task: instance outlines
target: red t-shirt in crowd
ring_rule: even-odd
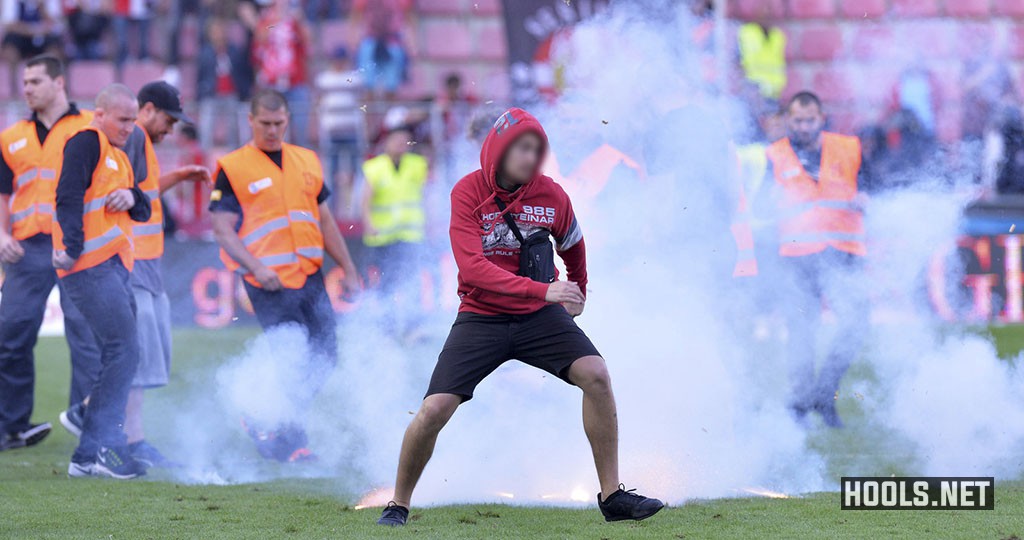
[[[451,194],[452,208],[450,228],[451,243],[458,269],[458,290],[461,300],[460,310],[488,315],[533,313],[548,304],[544,300],[549,284],[537,282],[517,274],[519,267],[519,242],[506,224],[503,214],[494,200],[496,195],[504,200],[524,238],[541,229],[547,229],[556,242],[556,251],[565,263],[569,280],[577,283],[585,294],[587,279],[585,245],[568,196],[562,188],[549,177],[536,172],[533,179],[512,193],[497,186],[496,177],[497,169],[507,148],[520,135],[530,132],[540,136],[546,149],[547,137],[539,122],[526,111],[514,108],[506,112],[489,132],[481,151],[481,169],[462,178],[454,187]]]

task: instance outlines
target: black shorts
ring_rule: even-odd
[[[569,367],[577,360],[586,356],[600,356],[599,352],[562,306],[552,304],[528,315],[483,315],[466,312],[459,313],[444,346],[434,370],[426,396],[442,393],[461,395],[463,402],[472,399],[475,387],[504,362],[515,359],[548,372],[571,384],[568,378]]]

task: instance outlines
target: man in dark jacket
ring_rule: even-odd
[[[572,318],[583,312],[587,278],[585,249],[582,235],[567,194],[552,179],[539,173],[548,140],[539,122],[525,111],[515,108],[503,113],[491,130],[481,150],[481,168],[460,180],[452,190],[451,242],[458,269],[458,292],[462,300],[457,319],[441,352],[421,408],[406,431],[399,462],[394,499],[385,509],[377,524],[400,527],[406,523],[413,490],[432,453],[437,436],[460,404],[472,398],[475,387],[503,363],[514,358],[545,371],[583,390],[583,421],[591,445],[601,487],[597,500],[606,521],[642,520],[663,509],[663,503],[625,490],[618,477],[618,441],[616,405],[604,359]],[[552,236],[566,267],[569,281],[559,281],[550,259],[548,273],[554,279],[536,280],[522,274],[520,257],[521,241],[544,231]]]

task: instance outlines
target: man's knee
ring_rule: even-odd
[[[451,417],[461,402],[461,398],[453,394],[433,394],[425,398],[417,415],[417,422],[425,429],[431,431],[440,431]]]
[[[608,392],[611,388],[611,383],[610,376],[604,359],[599,356],[588,356],[579,359],[572,364],[569,373],[569,377],[573,384],[577,385],[585,392]]]

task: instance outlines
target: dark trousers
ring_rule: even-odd
[[[786,302],[783,307],[789,335],[787,350],[792,391],[791,405],[798,408],[810,408],[833,400],[841,380],[854,358],[860,353],[869,329],[869,308],[862,276],[862,258],[829,248],[823,252],[807,256],[782,258],[781,269],[785,271]],[[815,369],[823,303],[827,305],[835,316],[837,324],[836,333],[826,346],[824,361],[819,371]]]
[[[87,319],[101,351],[101,370],[90,392],[90,401],[85,413],[83,433],[72,460],[77,462],[91,461],[101,445],[109,448],[123,446],[126,442],[123,426],[128,395],[137,367],[140,353],[136,323],[136,306],[130,283],[130,273],[116,256],[97,266],[71,274],[61,279],[62,284],[73,302]]]
[[[49,235],[38,235],[20,242],[25,254],[18,262],[4,267],[5,275],[0,302],[0,433],[21,431],[28,428],[33,407],[35,376],[33,351],[44,316],[47,299],[57,279],[52,263],[52,242]],[[60,300],[64,316],[65,332],[70,350],[72,367],[71,403],[79,402],[86,396],[100,366],[100,352],[86,320],[75,307],[61,286]]]
[[[245,282],[245,287],[260,325],[265,331],[290,325],[296,325],[306,333],[311,353],[306,365],[302,367],[304,396],[296,396],[298,402],[307,406],[319,392],[337,362],[338,354],[335,314],[325,288],[322,272],[318,271],[309,277],[301,289],[282,289],[278,291],[267,291]]]

